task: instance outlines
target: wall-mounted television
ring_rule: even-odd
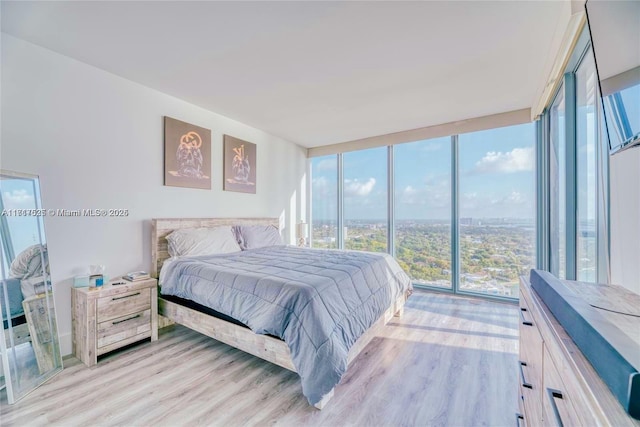
[[[640,146],[640,0],[587,0],[585,6],[600,85],[606,127],[609,140],[610,153],[614,153],[627,149]]]

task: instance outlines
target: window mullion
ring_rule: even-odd
[[[596,278],[598,283],[611,283],[610,258],[610,216],[609,212],[610,202],[609,196],[610,192],[609,187],[609,172],[608,139],[603,136],[602,127],[606,125],[603,122],[604,113],[601,109],[602,103],[596,102],[596,108],[595,112],[597,127],[597,139],[598,143],[596,152],[597,160],[596,162],[597,166],[596,182],[597,188],[597,208],[596,212],[597,224],[597,274]]]
[[[309,158],[307,158],[307,172],[306,191],[307,197],[306,201],[307,205],[306,218],[302,218],[308,223],[309,230],[309,234],[308,243],[309,247],[314,247],[314,236],[313,229],[314,231],[313,222],[314,221],[313,214],[313,196],[312,189],[313,175],[312,160]],[[298,240],[298,236],[296,235],[294,240],[297,244]],[[292,232],[297,233],[293,229]]]
[[[454,294],[459,291],[460,268],[459,231],[459,176],[458,141],[458,135],[451,136],[451,275],[452,287]]]
[[[577,272],[577,211],[577,167],[576,163],[577,157],[576,122],[577,117],[576,110],[576,94],[575,73],[565,73],[565,130],[566,152],[566,266],[566,280],[576,280]]]
[[[549,149],[550,145],[549,120],[549,113],[547,110],[540,118],[536,124],[536,129],[537,133],[536,137],[537,149],[536,167],[537,175],[536,184],[537,204],[536,208],[537,226],[537,256],[536,265],[538,269],[546,270],[550,270],[550,211],[549,207],[550,203],[550,182],[549,175],[550,163]]]
[[[388,198],[387,203],[387,246],[387,252],[395,257],[395,208],[394,169],[394,145],[388,146],[387,163],[387,194]]]
[[[344,197],[343,199],[344,191],[343,156],[343,154],[339,153],[337,159],[337,199],[338,197],[337,204],[337,247],[340,249],[344,249],[344,203]]]

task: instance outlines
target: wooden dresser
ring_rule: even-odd
[[[519,412],[516,416],[518,426],[640,426],[640,421],[629,416],[585,357],[557,321],[530,285],[528,279],[520,277],[520,361]],[[581,292],[589,292],[588,286],[581,288]]]
[[[109,283],[101,287],[93,288],[72,288],[72,300],[73,344],[74,354],[89,367],[96,365],[98,356],[149,337],[153,341],[157,340],[158,334],[157,294],[157,279],[147,279],[136,282],[127,282],[122,285],[113,285]]]

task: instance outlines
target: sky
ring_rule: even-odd
[[[460,198],[460,217],[483,218],[506,218],[535,219],[535,124],[525,124],[459,135]],[[396,220],[426,220],[449,219],[451,207],[451,137],[440,138],[396,145],[394,151]],[[387,180],[387,147],[344,153],[344,220],[386,220]],[[312,175],[313,219],[318,220],[336,219],[337,159],[334,155],[312,159]]]
[[[628,121],[631,128],[632,135],[637,135],[640,131],[640,84],[633,86],[619,92],[623,103]],[[611,139],[612,148],[615,148],[623,142],[620,131],[615,125],[613,118],[613,110],[610,103],[612,102],[612,95],[605,100],[605,107],[607,110],[607,114],[608,126],[610,127],[609,132]]]

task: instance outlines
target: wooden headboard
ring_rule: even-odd
[[[273,225],[278,228],[280,223],[279,218],[169,218],[165,219],[151,219],[151,238],[152,264],[150,273],[152,277],[157,278],[163,262],[169,258],[168,247],[166,236],[174,230],[188,228],[199,228],[204,227],[209,228],[221,226],[244,225]]]

